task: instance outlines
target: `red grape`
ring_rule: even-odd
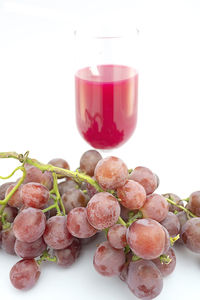
[[[114,224],[108,231],[107,238],[111,246],[116,249],[123,249],[126,245],[127,244],[126,237],[127,228],[124,226],[120,224]]]
[[[157,194],[154,194],[147,196],[146,201],[143,207],[140,209],[142,213],[144,218],[150,218],[155,220],[159,222],[163,221],[167,216],[169,208],[167,200],[162,196]]]
[[[166,236],[162,226],[157,221],[149,219],[140,219],[131,224],[132,225],[128,228],[127,235],[127,240],[128,244],[133,252],[138,256],[141,258],[146,259],[152,259],[156,258],[162,254],[163,254],[165,247],[166,240]]]
[[[85,173],[90,176],[92,176],[94,175],[94,171],[97,164],[99,160],[103,159],[102,158],[101,154],[98,151],[94,150],[88,150],[90,151],[86,151],[81,157],[80,162],[80,167],[81,171]]]
[[[19,256],[23,258],[29,259],[37,257],[41,255],[42,253],[47,247],[42,237],[39,238],[39,239],[31,243],[22,242],[18,240],[15,241],[14,250],[15,248],[15,253]]]
[[[181,236],[182,240],[187,248],[196,253],[200,253],[200,218],[193,218],[189,220],[183,225],[181,232]]]
[[[87,217],[89,222],[92,226],[98,230],[102,230],[109,227],[113,226],[117,221],[120,215],[120,206],[116,198],[110,194],[106,192],[102,192],[96,194],[92,197],[88,203],[87,208]]]
[[[72,265],[78,257],[80,253],[81,248],[81,244],[79,240],[75,238],[74,239],[71,245],[64,249],[56,250],[54,250],[54,253],[57,259],[57,264],[64,267],[68,267]]]
[[[174,250],[170,247],[168,251],[165,254],[167,257],[168,255],[171,260],[171,262],[169,263],[165,263],[161,262],[160,258],[154,259],[153,262],[157,267],[160,271],[163,277],[166,276],[170,275],[174,270],[176,265],[176,256]]]
[[[2,231],[2,248],[8,253],[14,255],[15,253],[14,246],[16,238],[13,232],[13,230],[11,226],[10,228]]]
[[[155,264],[150,261],[143,260],[139,260],[139,261],[130,263],[129,268],[127,282],[128,286],[135,296],[141,299],[149,300],[154,298],[160,294],[162,290],[163,286],[163,279],[161,273],[157,267],[156,268]]]
[[[24,185],[20,185],[16,191],[11,197],[8,202],[9,206],[14,207],[20,208],[23,204],[21,196],[21,190],[23,186]],[[11,184],[6,191],[5,196],[7,196],[15,186],[17,184]]]
[[[168,231],[170,236],[173,237],[174,237],[179,234],[180,228],[180,223],[178,218],[174,213],[170,212],[169,211],[167,216],[161,223]]]
[[[200,191],[195,191],[197,192],[193,192],[190,196],[189,199],[188,206],[187,208],[194,214],[199,217],[200,217]]]
[[[139,183],[143,186],[145,190],[147,195],[151,194],[155,191],[159,184],[157,176],[149,169],[145,167],[139,166],[140,167],[136,167],[132,172],[129,177],[129,179],[133,180]]]
[[[40,275],[40,271],[39,266],[34,259],[23,259],[16,263],[12,268],[10,272],[10,278],[11,282],[15,288],[22,290],[26,290],[31,288],[34,286],[38,279]]]
[[[30,243],[35,241],[40,238],[43,234],[45,229],[46,222],[46,218],[44,214],[41,210],[35,208],[29,207],[30,208],[23,209],[16,217],[13,223],[13,230],[16,237],[19,241]]]
[[[11,184],[15,184],[15,182],[7,182],[1,185],[0,186],[0,200],[4,200],[6,191]]]
[[[70,233],[67,228],[67,217],[65,216],[53,216],[47,220],[45,231],[43,236],[46,244],[54,249],[63,249],[67,247],[72,243],[73,239],[72,235]]]
[[[58,184],[59,192],[61,196],[65,193],[69,192],[71,189],[75,190],[73,189],[77,189],[77,183],[74,181],[70,179],[62,182],[61,182]]]
[[[37,208],[43,208],[46,203],[47,205],[47,203],[49,199],[49,191],[45,186],[38,183],[34,183],[32,182],[24,185],[21,190],[21,196],[22,200],[25,205],[25,206]]]
[[[62,195],[62,199],[64,207],[65,207],[66,213],[69,213],[73,208],[80,207],[86,207],[88,201],[87,201],[86,197],[83,192],[78,189],[70,189],[70,190],[66,192]]]
[[[50,164],[56,167],[66,169],[68,169],[69,171],[70,167],[67,161],[61,158],[56,158],[51,160],[47,163]]]
[[[120,202],[121,205],[132,210],[140,209],[144,204],[146,200],[146,193],[142,185],[132,180],[127,180],[125,184],[117,189],[117,194],[121,201]]]
[[[119,275],[122,270],[123,266],[125,262],[125,255],[123,250],[118,250],[111,247],[109,243],[106,241],[99,245],[95,253],[93,263],[96,270],[98,272],[102,275],[106,276],[110,276]]]
[[[67,227],[70,233],[74,236],[80,238],[88,238],[96,234],[97,230],[93,227],[90,224],[87,219],[87,215],[86,208],[81,207],[77,207],[77,208],[72,209],[69,213],[67,217]]]
[[[119,187],[123,186],[128,178],[128,171],[127,167],[122,160],[116,157],[112,156],[111,156],[100,160],[97,164],[94,172],[95,178],[101,187],[106,190],[109,189],[115,189]]]
[[[25,180],[24,181],[24,185],[25,183],[34,182],[39,183],[44,185],[45,186],[50,190],[53,188],[53,177],[51,173],[52,172],[46,171],[44,173],[39,169],[37,167],[28,165],[26,163],[26,171],[27,171]]]

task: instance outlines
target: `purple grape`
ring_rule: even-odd
[[[34,208],[30,207],[24,209],[18,214],[13,223],[13,230],[16,237],[19,241],[30,243],[35,241],[40,238],[43,234],[45,229],[46,222],[46,218],[44,214],[41,210]]]
[[[156,268],[155,264],[150,261],[144,260],[138,260],[140,261],[132,262],[129,265],[129,266],[127,282],[128,286],[135,296],[141,299],[146,299],[144,300],[152,299],[159,295],[161,293],[163,286],[163,279],[161,273],[157,267]]]
[[[97,249],[95,253],[93,263],[96,270],[98,272],[102,275],[107,276],[111,276],[118,275],[121,273],[123,266],[125,262],[125,255],[123,250],[119,250],[115,249],[110,246],[109,242],[105,241],[106,242],[101,243]]]
[[[75,238],[74,239],[71,245],[64,249],[56,250],[54,250],[54,253],[57,259],[57,264],[64,267],[68,267],[72,265],[78,257],[80,253],[81,248],[81,244],[79,240]]]
[[[67,217],[65,216],[53,216],[47,220],[46,225],[45,231],[43,235],[45,243],[54,249],[63,249],[67,247],[71,244],[73,240],[72,236],[68,230],[67,225]]]
[[[174,270],[176,265],[176,256],[174,250],[170,247],[168,251],[165,254],[167,257],[168,255],[171,260],[171,262],[167,264],[168,263],[162,263],[159,257],[158,258],[153,260],[153,262],[157,267],[160,271],[163,277],[170,275]]]
[[[181,232],[181,237],[183,242],[187,248],[196,253],[200,253],[200,218],[193,218],[189,220],[183,225]]]
[[[10,254],[15,255],[15,252],[14,247],[16,238],[13,232],[13,228],[11,226],[10,228],[2,231],[2,249],[5,249],[3,250]]]
[[[11,282],[15,288],[22,290],[27,290],[33,287],[36,283],[40,275],[40,271],[39,266],[34,259],[23,259],[16,263],[12,268],[10,272],[10,278]]]
[[[167,217],[160,223],[168,230],[170,236],[173,237],[177,236],[180,230],[180,223],[178,217],[173,213],[172,212],[168,212],[168,213]]]

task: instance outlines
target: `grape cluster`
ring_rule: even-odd
[[[53,159],[46,165],[39,164],[37,167],[27,162],[22,165],[26,169],[24,181],[16,190],[13,190],[20,181],[3,183],[0,187],[0,200],[2,205],[0,209],[0,240],[1,246],[7,253],[18,255],[22,259],[14,265],[10,272],[10,281],[16,289],[29,289],[34,286],[40,275],[40,266],[43,261],[52,261],[63,267],[70,267],[79,256],[82,246],[92,239],[101,231],[105,232],[106,240],[97,246],[93,259],[93,263],[97,272],[105,276],[118,276],[124,281],[135,296],[141,299],[152,299],[159,295],[163,287],[163,278],[174,271],[176,263],[176,255],[172,247],[174,242],[184,245],[193,252],[200,253],[200,192],[193,192],[188,199],[181,200],[177,195],[170,193],[161,195],[154,192],[159,184],[159,179],[150,169],[140,166],[130,171],[120,158],[112,156],[104,158],[95,150],[89,150],[83,154],[80,160],[80,168],[75,172],[69,173],[69,177],[64,176],[63,170],[69,170],[69,164],[63,159]],[[7,203],[2,202],[8,199]]]

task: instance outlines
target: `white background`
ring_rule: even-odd
[[[0,151],[16,151],[22,153],[30,149],[30,156],[47,163],[53,157],[64,157],[70,164],[72,169],[78,167],[81,153],[90,148],[83,140],[76,129],[74,109],[74,90],[73,73],[75,60],[73,31],[84,24],[93,27],[94,20],[98,20],[99,24],[107,23],[114,25],[116,21],[123,26],[138,27],[140,31],[139,88],[139,113],[137,129],[127,144],[111,153],[122,158],[130,168],[139,165],[144,165],[150,168],[160,176],[159,193],[174,192],[184,198],[194,191],[200,189],[200,145],[199,141],[200,121],[200,46],[199,42],[200,32],[200,5],[198,0],[151,1],[145,0],[102,1],[26,0],[11,1],[0,0],[0,146]],[[124,283],[117,278],[104,278],[95,272],[92,265],[92,257],[97,241],[85,248],[79,260],[69,270],[64,270],[50,264],[43,265],[40,279],[36,287],[28,292],[21,292],[14,289],[10,284],[8,276],[11,266],[17,261],[16,257],[0,252],[0,285],[1,297],[6,300],[31,299],[54,299],[58,297],[77,300],[82,299],[126,300],[135,299]],[[177,249],[177,267],[174,273],[165,280],[163,292],[157,299],[163,300],[186,299],[199,300],[200,257],[191,253],[185,249]],[[16,164],[12,160],[1,161],[0,173],[2,176],[8,174]]]

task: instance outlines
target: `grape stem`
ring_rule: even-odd
[[[60,209],[58,202],[59,204],[60,202],[60,207],[61,205],[63,215],[65,215],[65,208],[64,206],[59,192],[57,180],[57,174],[54,172],[52,173],[53,177],[53,188],[50,192],[51,197],[54,199],[54,206],[50,208],[49,206],[49,209],[51,209],[55,207],[57,211],[58,216],[59,215],[62,215]],[[55,197],[54,195],[55,193]],[[43,211],[44,213],[44,210]]]
[[[172,204],[177,207],[184,211],[189,215],[195,218],[198,217],[196,215],[191,212],[183,206],[179,205],[175,202],[172,200],[168,198],[164,198],[171,204]]]
[[[56,256],[50,256],[48,251],[46,250],[44,250],[44,251],[40,257],[37,261],[37,262],[39,265],[44,261],[58,262],[57,261],[57,260]]]
[[[25,155],[16,153],[17,152],[0,152],[0,158],[13,158],[18,160],[22,163],[26,162],[26,163],[34,166],[41,170],[42,172],[47,171],[53,172],[59,175],[72,178],[73,180],[79,183],[84,182],[86,182],[93,186],[99,192],[103,192],[104,190],[100,187],[96,181],[89,176],[84,174],[77,171],[72,171],[70,170],[57,167],[47,164],[43,164],[36,160],[37,159],[32,159],[27,156],[28,151],[27,153],[26,151]]]
[[[23,182],[26,176],[26,171],[25,167],[21,166],[18,167],[9,175],[5,177],[0,176],[1,179],[7,179],[11,177],[17,170],[21,170],[23,173],[23,175],[22,176],[14,187],[5,198],[4,200],[0,200],[0,205],[4,205],[3,206],[0,211],[0,215],[1,214],[5,206],[8,202],[12,196]]]

